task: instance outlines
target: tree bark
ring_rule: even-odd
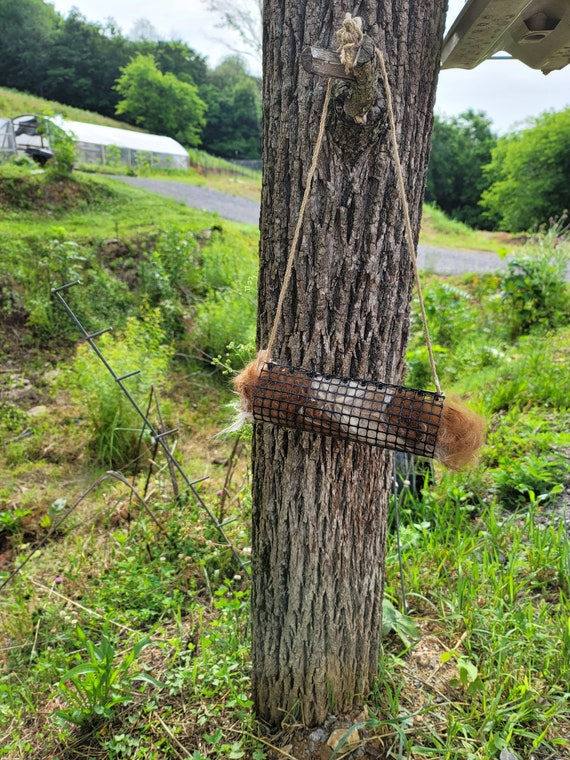
[[[366,445],[255,424],[253,451],[253,523],[252,642],[254,700],[258,717],[276,726],[292,711],[309,726],[323,722],[328,712],[348,710],[367,695],[378,673],[386,532],[391,456]],[[356,124],[344,114],[347,83],[335,85],[324,138],[272,358],[277,361],[320,372],[397,383],[403,378],[413,277],[389,141],[385,97],[379,81],[376,100],[364,124]],[[335,33],[347,12],[362,16],[365,31],[384,53],[392,88],[397,133],[414,235],[419,233],[446,0],[388,0],[352,5],[336,0],[264,0],[263,145],[264,176],[262,191],[258,335],[259,348],[267,345],[322,111],[326,80],[305,72],[298,62],[305,45],[336,49]]]

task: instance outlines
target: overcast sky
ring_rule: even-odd
[[[570,105],[570,65],[561,71],[555,71],[546,76],[516,61],[485,61],[474,70],[443,70],[440,75],[436,106],[436,112],[441,115],[454,116],[470,108],[483,111],[491,118],[495,132],[504,133],[546,110],[561,110]],[[210,68],[231,52],[224,40],[238,47],[239,41],[225,29],[217,28],[218,17],[207,10],[206,5],[202,0],[114,0],[52,0],[55,9],[65,16],[74,6],[90,21],[103,22],[112,17],[126,35],[130,32],[135,22],[141,18],[149,19],[162,39],[182,39],[195,50],[206,57]],[[465,0],[450,0],[447,27],[451,24],[463,6]]]

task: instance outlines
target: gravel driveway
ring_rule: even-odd
[[[134,186],[182,201],[188,206],[205,211],[215,212],[223,217],[234,221],[257,225],[259,221],[259,203],[198,186],[173,181],[121,176],[117,178]],[[455,250],[430,246],[420,245],[418,249],[418,262],[421,269],[444,275],[460,274],[474,272],[489,272],[506,267],[509,257],[501,259],[497,254],[486,251],[477,251]],[[566,278],[570,281],[570,266]]]
[[[206,188],[185,183],[166,180],[159,180],[135,177],[117,176],[115,178],[137,187],[181,201],[193,208],[205,211],[214,212],[227,219],[238,222],[244,222],[249,224],[258,225],[259,221],[260,203],[230,195]]]

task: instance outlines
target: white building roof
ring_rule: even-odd
[[[187,151],[180,143],[169,137],[138,132],[130,130],[74,121],[54,119],[64,129],[74,135],[77,142],[124,148],[134,150],[182,156],[187,156]]]

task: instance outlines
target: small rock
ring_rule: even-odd
[[[329,732],[322,728],[318,728],[310,734],[309,738],[313,743],[325,742],[329,736]]]
[[[333,731],[328,739],[327,744],[333,751],[337,749],[338,745],[346,738],[339,751],[338,756],[341,757],[349,753],[355,749],[360,742],[360,737],[357,729],[341,728]]]
[[[49,411],[45,405],[38,405],[31,408],[27,411],[28,416],[33,417],[38,417],[44,415]]]

